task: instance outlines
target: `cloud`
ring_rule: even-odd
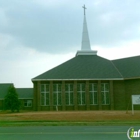
[[[0,33],[7,34],[15,38],[24,46],[29,47],[41,52],[53,53],[65,53],[79,49],[81,45],[81,37],[83,20],[82,5],[85,4],[87,5],[87,20],[90,38],[92,45],[107,45],[110,47],[115,44],[120,42],[126,40],[134,39],[139,37],[139,27],[140,21],[138,17],[139,9],[138,5],[140,4],[138,0],[133,1],[129,0],[124,0],[123,3],[117,0],[108,0],[104,1],[102,0],[90,1],[86,2],[83,0],[78,3],[74,1],[65,1],[63,0],[59,2],[55,0],[50,1],[42,0],[20,1],[12,0],[12,2],[4,1],[0,1],[1,7],[0,13],[1,24],[4,26],[0,26]]]
[[[3,5],[3,9],[5,9],[5,16],[8,20],[8,26],[2,27],[0,27],[0,32],[4,34],[8,34],[12,36],[17,40],[24,46],[31,47],[35,49],[43,52],[46,51],[50,53],[58,53],[65,52],[72,50],[73,50],[72,46],[77,46],[74,44],[80,44],[81,39],[77,39],[81,37],[81,32],[77,33],[78,32],[70,32],[73,30],[77,31],[75,30],[77,29],[73,29],[73,25],[77,25],[75,18],[73,19],[67,18],[70,14],[72,18],[72,14],[70,12],[70,8],[67,13],[63,12],[64,11],[66,11],[66,7],[62,6],[62,2],[59,2],[63,9],[63,11],[62,10],[61,8],[56,8],[54,11],[54,7],[50,6],[51,1],[47,1],[47,4],[52,8],[46,8],[46,9],[41,5],[37,5],[36,1],[30,1],[29,0],[28,5],[26,1],[13,1],[10,8],[8,2],[6,7],[6,2],[0,3]],[[75,34],[80,37],[74,37]],[[38,1],[39,4],[43,1]],[[21,8],[21,7],[25,7],[26,8]],[[73,20],[74,22],[71,21]],[[65,49],[62,48],[67,48]]]
[[[19,87],[32,86],[31,79],[32,78],[46,71],[75,56],[76,51],[81,49],[81,44],[82,35],[83,17],[83,11],[82,6],[85,4],[87,8],[86,13],[87,22],[90,40],[90,43],[93,49],[97,49],[100,56],[110,59],[114,59],[136,55],[139,55],[139,49],[140,43],[139,39],[140,33],[140,18],[139,20],[140,7],[139,9],[140,1],[138,0],[123,0],[123,2],[120,0],[91,0],[87,1],[83,0],[79,0],[78,2],[74,0],[60,0],[62,1],[54,0],[25,0],[23,1],[11,0],[0,1],[0,59],[1,71],[0,75],[1,79],[1,82],[13,82]]]
[[[5,10],[2,8],[0,8],[0,22],[1,20],[0,25],[2,27],[4,27],[8,25],[8,18],[6,16]]]
[[[118,44],[123,41],[127,41],[137,39],[139,39],[139,32],[138,30],[140,22],[138,12],[139,14],[139,7],[140,1],[136,0],[134,1],[128,0],[130,1],[124,0],[123,3],[119,1],[110,0],[107,4],[104,4],[102,0],[102,4],[98,5],[94,11],[95,14],[96,12],[96,15],[90,16],[93,17],[91,21],[89,22],[89,26],[91,30],[89,30],[90,34],[91,42],[92,45],[96,45],[96,44],[100,45],[104,45],[110,47],[111,47],[115,44]],[[128,33],[126,37],[126,32]],[[92,28],[90,27],[93,26]]]
[[[117,45],[113,47],[109,48],[105,48],[104,46],[92,46],[93,51],[94,50],[97,50],[98,52],[97,54],[102,57],[106,58],[110,60],[118,59],[123,58],[129,57],[136,56],[140,55],[139,47],[140,45],[140,40],[131,40],[133,41],[123,42],[117,46]]]
[[[53,55],[49,54],[45,52],[39,52],[34,49],[23,46],[20,44],[16,44],[17,43],[15,39],[9,36],[0,35],[0,41],[2,38],[3,42],[4,43],[0,43],[0,47],[2,45],[3,47],[0,52],[0,59],[1,71],[0,75],[1,79],[0,82],[3,83],[13,82],[14,83],[16,87],[32,87],[32,84],[31,79],[44,72],[60,64],[69,59],[74,55],[73,53]],[[11,43],[16,45],[15,46],[13,45],[11,49],[10,46]]]

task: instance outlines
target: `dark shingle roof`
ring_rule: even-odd
[[[16,88],[16,91],[18,95],[19,99],[33,99],[33,88]],[[9,87],[14,85],[11,83],[0,83],[0,99],[4,99],[6,94],[7,94],[8,90]]]
[[[115,60],[112,61],[118,69],[124,78],[137,78],[139,77],[140,79],[140,56],[136,56],[132,57],[126,58]]]
[[[32,79],[34,82],[34,80],[49,79],[69,79],[69,80],[72,79],[112,79],[116,78],[118,79],[122,79],[122,77],[121,75],[112,62],[112,61],[106,59],[98,56],[96,55],[79,55],[60,65],[38,76]]]
[[[33,99],[33,88],[16,88],[17,93],[19,97],[19,99]]]
[[[4,99],[6,94],[7,94],[8,90],[10,86],[14,86],[13,85],[12,83],[0,83],[0,99]]]

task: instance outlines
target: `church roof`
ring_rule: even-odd
[[[10,86],[13,86],[13,83],[0,83],[0,99],[4,99],[4,98],[7,93]]]
[[[60,65],[38,76],[32,79],[32,81],[39,80],[75,80],[73,79],[82,80],[88,79],[95,80],[100,79],[104,80],[109,79],[121,79],[123,78],[119,71],[118,70],[112,62],[112,61],[106,59],[96,55],[79,55]]]
[[[140,56],[138,56],[126,58],[114,60],[109,60],[96,55],[79,55],[60,65],[32,79],[32,81],[45,80],[89,80],[113,80],[118,80],[134,78],[140,78]]]
[[[16,89],[19,99],[33,99],[33,88],[16,88]]]
[[[33,99],[33,88],[16,88],[16,91],[18,95],[19,99]],[[13,83],[0,83],[0,100],[3,100],[5,97],[7,93],[10,86],[13,86]]]
[[[125,79],[140,78],[140,56],[133,56],[135,57],[131,57],[120,59],[114,60],[112,61],[118,69],[122,75]]]
[[[84,10],[84,20],[83,24],[82,43],[81,50],[77,51],[76,56],[68,61],[44,73],[32,79],[32,81],[47,80],[121,80],[131,78],[140,78],[140,56],[133,57],[115,60],[109,60],[101,57],[97,55],[97,51],[93,50],[91,50],[90,43],[87,26],[86,20],[85,9],[86,9],[85,5],[83,6]]]

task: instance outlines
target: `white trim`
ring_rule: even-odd
[[[49,91],[46,91],[46,86],[48,85],[49,86],[49,84],[41,84],[40,89],[40,98],[41,96],[40,101],[40,106],[49,106],[50,105],[50,101],[48,105],[46,105],[46,95],[49,94],[50,94],[50,88],[49,89]],[[41,94],[44,94],[44,105],[42,105],[42,98]],[[41,91],[42,86],[41,88],[42,85],[44,90],[45,91]],[[49,96],[49,102],[50,100],[50,95]]]
[[[79,93],[80,94],[80,100],[82,100],[80,101],[80,104],[78,103],[78,105],[86,105],[85,103],[84,104],[82,102],[83,101],[83,96],[82,97],[83,93],[84,93],[85,96],[85,90],[82,90],[82,84],[84,84],[85,87],[85,84],[84,83],[78,83],[80,87],[79,92],[77,88],[77,94]],[[86,100],[85,98],[84,100]],[[78,95],[77,95],[78,96]],[[78,97],[77,98],[78,98]]]
[[[130,80],[133,79],[131,80],[136,79],[140,79],[140,77],[133,77],[131,78],[126,78],[123,80]]]
[[[83,55],[97,55],[97,51],[95,49],[94,51],[90,50],[80,50],[82,51],[77,51],[76,56]]]
[[[81,85],[83,84],[80,84],[80,91],[81,103],[82,106],[82,91],[83,93]]]
[[[94,80],[126,80],[123,78],[103,78],[105,79],[100,78],[97,78],[93,79],[32,79],[32,81],[75,81],[75,80],[80,81],[91,80],[89,81]]]
[[[20,99],[30,99],[31,100],[32,99],[33,101],[33,98],[17,98]]]
[[[90,91],[89,89],[89,94],[92,94],[93,98],[92,101],[93,103],[89,105],[98,105],[98,97],[97,95],[97,104],[95,104],[94,99],[94,95],[97,94],[98,95],[98,91],[96,89],[95,91],[94,85],[98,83],[90,83],[89,85],[90,88],[90,84],[92,85],[92,89]]]
[[[56,102],[57,100],[56,105],[53,106],[63,106],[62,105],[62,98],[61,100],[62,96],[62,91],[61,87],[62,89],[62,84],[57,83],[53,84],[56,85],[56,90],[55,92],[53,88],[53,96],[54,96],[55,93],[57,97],[56,97],[57,99]],[[59,105],[59,98],[58,94],[60,94],[60,97],[61,101],[60,99],[61,103],[60,101],[61,104]],[[60,90],[61,89],[59,92],[59,85],[61,86]],[[53,97],[53,98],[54,98],[55,97]],[[54,103],[53,102],[53,104],[54,104]]]
[[[33,98],[17,98],[20,99],[28,99],[33,100]],[[0,98],[0,100],[4,100],[4,98]]]
[[[103,92],[101,89],[101,94],[103,94],[105,102],[105,103],[101,105],[103,105],[110,105],[110,100],[109,101],[109,103],[107,104],[106,101],[106,92],[110,93],[109,92],[109,88],[108,90],[105,90],[105,85],[108,84],[109,86],[109,83],[105,83],[101,83],[101,87],[102,85],[103,84]],[[109,99],[111,98],[109,96]]]
[[[72,100],[74,99],[72,97],[74,96],[71,97],[71,94],[75,95],[73,93],[73,84],[69,83],[66,83],[65,85],[65,89],[66,89],[66,86],[68,86],[68,90],[66,90],[65,91],[65,94],[68,94],[69,101],[68,104],[65,105],[70,106],[74,104],[71,104],[71,98],[72,98]],[[71,84],[72,86],[72,92],[71,89]],[[66,100],[66,96],[65,95],[65,100]]]
[[[71,98],[70,93],[71,95],[70,90],[70,84],[68,84],[68,89],[69,101],[69,106],[70,104],[70,96]]]
[[[58,92],[59,94],[58,89],[58,83],[57,85],[57,92],[56,90],[57,98],[57,106],[58,104]]]

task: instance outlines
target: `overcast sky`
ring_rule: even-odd
[[[98,51],[98,55],[111,60],[116,59],[138,55],[140,55],[140,0],[0,0],[0,83],[14,83],[15,87],[32,87],[31,79],[52,68],[62,63],[75,56],[76,52],[81,49],[82,34],[83,20],[83,10],[82,6],[85,4],[87,8],[86,12],[86,16],[90,40],[91,48]]]

